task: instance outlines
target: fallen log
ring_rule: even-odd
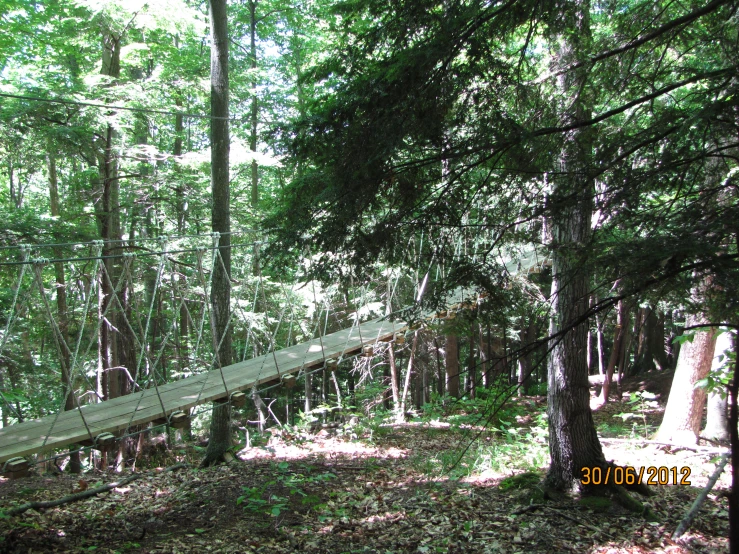
[[[10,517],[19,515],[31,509],[40,510],[51,508],[74,502],[100,494],[125,485],[145,476],[152,474],[156,472],[145,472],[133,474],[118,481],[69,495],[62,498],[50,501],[33,501],[5,510],[1,510],[5,515]],[[165,469],[164,472],[175,471],[189,466],[185,463],[179,463]]]
[[[693,503],[691,507],[676,529],[671,538],[675,540],[682,536],[689,527],[698,511],[717,481],[724,469],[729,459],[729,454],[725,453],[722,457],[715,471],[704,488]]]

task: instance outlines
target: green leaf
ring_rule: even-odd
[[[673,339],[673,343],[682,345],[687,342],[692,343],[695,336],[695,333],[685,333],[685,334],[678,336]]]
[[[693,388],[694,389],[705,388],[707,387],[709,383],[709,379],[707,378],[703,378],[705,379],[701,379],[694,383]]]

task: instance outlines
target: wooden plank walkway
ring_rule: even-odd
[[[223,368],[223,377],[218,369],[160,386],[158,390],[150,389],[97,404],[86,405],[80,409],[49,416],[0,429],[0,470],[5,461],[14,457],[56,450],[68,445],[92,439],[104,432],[115,433],[168,416],[174,411],[187,409],[222,398],[231,393],[261,385],[301,370],[320,367],[326,360],[359,352],[364,345],[387,340],[406,328],[405,322],[392,322],[375,319],[354,327],[343,330],[246,361]],[[519,254],[514,260],[505,265],[509,274],[526,273],[545,262],[545,252],[535,249]],[[458,289],[447,302],[451,309],[464,299],[464,289]]]
[[[159,393],[153,388],[100,403],[83,406],[81,410],[68,411],[0,429],[0,464],[13,457],[54,450],[95,437],[104,432],[114,433],[167,416],[173,412],[216,400],[236,391],[249,389],[301,370],[320,367],[325,360],[358,352],[365,345],[389,339],[406,328],[403,322],[382,321],[376,319],[365,323],[271,353],[223,368],[223,377],[218,369],[160,386]]]

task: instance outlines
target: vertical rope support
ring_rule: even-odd
[[[217,331],[214,324],[211,302],[208,302],[213,340],[215,349],[215,359],[224,388],[226,397],[230,399],[230,393],[224,376],[222,362],[220,356],[220,349],[229,329],[232,316],[231,305],[228,306],[229,316],[221,337],[217,337]],[[221,255],[220,244],[220,233],[213,231],[213,260],[211,270],[211,279],[210,283],[212,289],[212,276],[215,272],[215,264],[219,262],[223,270],[229,281],[229,289],[231,286],[230,275],[226,268]]]
[[[47,317],[51,323],[56,344],[61,360],[63,355],[63,348],[69,350],[58,326],[48,303],[41,273],[41,269],[48,261],[41,258],[34,261],[34,272],[41,298]],[[45,446],[57,422],[60,415],[64,410],[64,397],[61,404],[41,445],[41,450]],[[90,439],[94,440],[93,434],[83,414],[77,401],[77,409]],[[62,346],[61,342],[65,343]]]
[[[281,380],[282,378],[279,368],[275,350],[275,339],[284,315],[284,309],[283,309],[275,331],[270,337],[270,347],[278,378]],[[267,307],[266,296],[262,279],[261,267],[257,265],[259,281],[265,310],[265,322],[266,320],[266,311]],[[257,256],[257,264],[260,264],[260,258]],[[259,243],[255,242],[255,250]],[[260,369],[260,375],[261,373],[261,367]]]
[[[162,274],[166,259],[165,249],[167,237],[160,237],[160,247],[162,251],[160,256],[155,285],[152,294],[141,343],[141,350],[137,361],[136,374],[138,375],[140,371],[142,362],[145,356],[148,358],[146,351],[146,344],[157,294],[161,283]],[[157,380],[155,364],[149,363],[150,369],[150,382],[153,376],[154,386],[159,403],[162,410],[162,417],[166,417],[166,410],[159,388]],[[144,397],[142,395],[140,400]]]
[[[23,262],[19,273],[19,277],[15,287],[13,299],[0,345],[0,355],[2,355],[10,334],[10,331],[14,317],[17,311],[16,308],[20,290],[27,267],[30,254],[30,246],[26,245],[21,245],[21,249],[23,257]],[[0,390],[0,397],[3,401],[15,414],[18,419],[21,419],[21,415],[17,410],[4,395]]]

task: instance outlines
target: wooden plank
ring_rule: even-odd
[[[345,329],[332,334],[223,368],[223,377],[218,369],[159,387],[159,396],[154,388],[104,402],[83,407],[82,412],[92,435],[96,436],[103,432],[116,432],[162,417],[161,403],[164,403],[166,416],[177,410],[187,409],[225,396],[224,378],[230,393],[273,380],[280,375],[285,375],[322,364],[325,359],[358,352],[363,345],[391,337],[405,326],[402,322],[372,320],[357,327]],[[0,429],[0,462],[21,455],[56,449],[90,438],[79,411],[75,410]],[[56,423],[50,428],[56,417]]]
[[[246,389],[307,368],[319,366],[327,359],[360,352],[364,345],[391,338],[397,332],[405,330],[405,323],[373,320],[354,327],[344,329],[319,339],[315,339],[223,368],[223,377],[218,369],[160,386],[158,395],[154,388],[108,401],[82,407],[85,423],[78,409],[0,429],[0,463],[17,456],[56,449],[105,432],[115,432],[148,422],[178,410],[184,410],[222,397],[226,394],[223,379],[229,392]],[[542,263],[542,253],[533,250],[506,264],[506,269],[513,274]],[[451,297],[449,304],[459,303],[464,297],[464,290],[458,289]]]
[[[251,385],[255,378],[250,374],[262,367],[265,375],[272,379],[278,374],[270,370],[269,365],[276,357],[282,374],[304,367],[310,367],[322,364],[323,358],[318,339],[313,340],[276,351],[275,356],[271,353],[226,367],[224,371],[230,389],[241,389]],[[100,418],[97,412],[104,410],[105,416],[119,418],[123,414],[130,414],[135,409],[158,408],[161,416],[161,407],[155,388],[150,388],[141,393],[135,393],[101,403],[84,406],[82,411],[88,424],[99,422]],[[213,370],[206,373],[159,386],[160,395],[165,401],[166,414],[176,409],[168,405],[167,400],[199,393],[201,389],[207,393],[213,385],[217,386],[221,383],[219,370]],[[0,437],[4,440],[16,440],[20,437],[12,432],[17,429],[18,433],[27,435],[33,427],[41,429],[34,434],[48,433],[50,424],[55,416],[48,416],[42,419],[12,426],[6,429],[0,429]],[[341,355],[342,349],[337,346],[344,346],[348,330],[343,330],[323,338],[326,358]],[[60,413],[53,431],[68,429],[72,426],[84,425],[78,410]],[[378,326],[368,322],[361,326],[367,331],[374,331]],[[346,351],[359,350],[360,346],[350,341]],[[245,382],[239,382],[238,375],[243,375]],[[236,380],[229,376],[237,374]],[[297,367],[294,360],[301,362]],[[357,335],[353,340],[359,340]]]

